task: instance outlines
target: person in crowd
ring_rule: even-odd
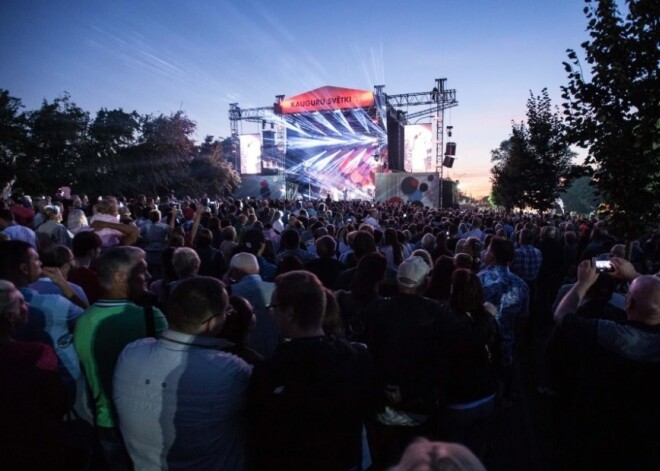
[[[28,321],[28,304],[19,290],[9,281],[0,278],[0,364],[0,417],[0,439],[3,451],[3,466],[7,469],[65,469],[70,463],[65,458],[60,428],[62,418],[69,408],[67,393],[60,378],[57,356],[51,346],[39,341],[17,341],[13,338],[16,330]]]
[[[270,308],[281,336],[289,340],[277,346],[272,356],[254,367],[250,389],[249,415],[255,440],[255,469],[321,470],[360,469],[362,462],[362,430],[367,408],[370,379],[370,358],[365,348],[325,334],[322,325],[326,304],[326,295],[322,285],[315,275],[304,271],[293,271],[277,277],[271,300]]]
[[[67,217],[67,223],[66,225],[68,229],[74,236],[78,233],[82,231],[87,231],[91,230],[87,217],[82,209],[76,208],[70,211]]]
[[[470,237],[476,237],[478,240],[483,241],[486,235],[481,229],[482,224],[482,220],[479,216],[472,219],[471,226],[469,230],[459,235],[460,239],[466,239]]]
[[[85,382],[78,357],[72,343],[73,337],[71,333],[83,312],[79,304],[83,304],[57,267],[43,267],[38,255],[30,244],[22,241],[0,241],[0,279],[11,281],[19,290],[29,304],[29,314],[27,322],[14,332],[15,340],[28,341],[38,341],[50,346],[54,349],[58,357],[60,376],[67,393],[68,404],[83,420],[92,420],[87,405],[87,394]],[[42,274],[48,276],[61,290],[62,294],[43,294],[29,287],[31,283],[37,281]],[[76,299],[77,303],[71,302]]]
[[[17,191],[12,192],[11,203],[9,206],[10,211],[13,213],[15,221],[20,225],[28,227],[34,227],[34,219],[36,215],[28,197],[21,191]]]
[[[447,255],[441,255],[440,257],[436,258],[430,280],[425,296],[443,303],[448,301],[450,293],[451,279],[454,269],[454,261],[452,257]]]
[[[237,233],[235,227],[229,226],[223,227],[221,231],[223,239],[219,247],[227,263],[231,260],[231,257],[234,250],[238,245],[237,241]]]
[[[387,258],[388,266],[386,280],[392,281],[395,278],[399,264],[404,260],[404,252],[402,244],[400,244],[397,238],[397,234],[395,229],[388,227],[384,233],[384,240],[382,245],[377,249]]]
[[[148,282],[150,278],[144,251],[136,247],[119,246],[108,249],[99,257],[97,269],[100,283],[104,293],[101,299],[87,309],[76,325],[74,336],[75,349],[79,356],[94,399],[95,421],[97,435],[107,467],[111,469],[129,469],[129,460],[117,424],[116,412],[112,400],[112,379],[117,360],[124,347],[135,340],[149,336],[159,336],[167,327],[167,322],[163,314],[156,308],[147,309],[137,305],[132,300],[141,299],[147,291]]]
[[[335,258],[336,254],[336,242],[330,235],[324,235],[316,239],[315,243],[316,249],[316,253],[319,258],[307,261],[304,265],[305,269],[316,275],[326,288],[330,288],[334,286],[336,279],[341,272],[346,269],[346,266]]]
[[[253,366],[263,361],[264,356],[260,354],[250,346],[250,334],[255,329],[257,321],[255,311],[252,305],[246,298],[232,294],[229,298],[229,302],[231,310],[219,335],[220,336],[233,344],[222,349],[236,355],[247,363]]]
[[[140,246],[145,250],[148,265],[150,273],[157,279],[162,277],[161,253],[167,248],[170,231],[169,226],[161,221],[162,217],[160,211],[153,209],[148,212],[148,221],[142,224],[140,228],[140,237],[141,241]]]
[[[469,447],[482,461],[486,461],[487,451],[492,442],[495,429],[496,397],[502,361],[498,326],[492,314],[486,310],[493,307],[486,305],[480,280],[472,271],[464,269],[454,270],[451,281],[451,292],[449,300],[449,310],[459,323],[467,325],[472,334],[459,339],[450,346],[442,360],[444,372],[440,396],[443,407],[439,421],[439,437],[443,440],[460,443]]]
[[[48,245],[57,244],[61,244],[70,247],[73,239],[73,234],[61,223],[62,219],[62,211],[60,207],[56,205],[46,205],[43,211],[45,221],[37,227],[35,231],[37,235],[40,249],[45,249]]]
[[[511,265],[511,271],[525,281],[528,285],[530,289],[530,298],[535,300],[536,281],[540,273],[543,260],[542,254],[540,250],[533,246],[535,236],[533,231],[528,229],[523,229],[518,235],[519,247],[514,250],[514,259]]]
[[[387,262],[384,256],[378,252],[372,252],[364,255],[358,263],[357,270],[350,290],[338,290],[334,293],[340,308],[340,312],[346,338],[352,341],[363,339],[365,323],[363,312],[364,308],[374,301],[380,298],[379,290],[380,286],[384,282]]]
[[[240,239],[241,241],[233,252],[235,254],[241,252],[247,252],[255,255],[259,265],[259,272],[263,279],[272,282],[272,281],[276,275],[277,266],[264,256],[267,246],[267,242],[263,230],[255,228],[251,228],[244,231],[241,235]]]
[[[256,318],[256,326],[250,337],[250,347],[265,357],[270,356],[276,348],[278,341],[278,332],[273,318],[269,314],[266,307],[270,300],[275,287],[274,283],[264,281],[259,274],[259,266],[256,258],[252,253],[243,252],[233,256],[230,262],[229,272],[231,278],[236,281],[231,287],[232,294],[246,298],[253,306]]]
[[[135,469],[150,469],[243,470],[246,463],[246,429],[247,423],[245,411],[250,374],[250,367],[238,357],[220,350],[228,345],[227,341],[218,337],[228,316],[227,309],[231,307],[224,286],[219,280],[209,277],[197,277],[184,280],[172,291],[168,306],[169,329],[162,332],[159,338],[144,338],[128,344],[123,350],[117,361],[112,382],[113,390],[113,402],[117,411],[119,427]]]
[[[287,255],[293,255],[300,259],[303,263],[315,259],[316,256],[308,251],[300,248],[301,239],[300,234],[295,230],[291,229],[287,229],[282,233],[281,244],[281,251],[277,255],[275,260],[278,265]]]
[[[541,253],[542,263],[537,281],[539,310],[543,310],[544,320],[549,318],[548,315],[551,314],[548,310],[561,285],[564,278],[563,267],[563,252],[559,237],[559,232],[555,226],[548,225],[542,228],[540,237],[537,246]]]
[[[0,209],[0,232],[8,236],[10,240],[21,240],[26,242],[33,246],[36,250],[38,248],[37,241],[37,237],[34,231],[30,227],[17,224],[14,218],[14,214],[11,210],[2,208],[4,209]]]
[[[68,280],[68,276],[75,260],[73,253],[68,247],[61,245],[51,245],[43,250],[40,257],[42,264],[42,275],[35,281],[30,284],[29,288],[33,289],[42,294],[53,294],[64,295],[62,288],[48,276],[49,270],[58,271],[75,293],[75,296],[71,297],[71,301],[77,304],[85,310],[89,305],[89,301],[82,287]]]
[[[484,261],[487,267],[477,274],[483,286],[485,300],[496,307],[496,318],[501,333],[504,370],[505,394],[508,401],[512,396],[512,368],[515,338],[516,323],[518,319],[525,319],[529,314],[529,289],[525,281],[509,271],[509,265],[513,262],[514,254],[514,246],[512,241],[503,238],[493,237],[488,247]]]
[[[361,230],[356,233],[353,242],[353,246],[354,252],[357,262],[366,254],[376,252],[376,244],[373,235],[367,231]],[[352,283],[357,271],[357,267],[348,268],[339,274],[336,279],[334,289],[337,290],[347,290],[351,289]]]
[[[581,348],[584,365],[575,396],[573,412],[575,419],[570,428],[573,441],[571,460],[574,469],[659,469],[660,455],[657,448],[660,441],[660,408],[657,400],[660,395],[660,355],[658,349],[660,342],[660,278],[652,275],[639,276],[631,263],[619,258],[613,258],[614,276],[622,280],[632,281],[625,303],[626,321],[620,322],[603,319],[578,317],[576,313],[588,290],[599,279],[593,260],[583,260],[578,267],[578,281],[564,297],[554,313],[555,322],[560,326],[566,337],[574,339]]]
[[[365,326],[364,341],[373,357],[376,379],[377,411],[368,424],[370,449],[376,470],[396,463],[404,449],[414,437],[432,433],[437,425],[433,419],[437,414],[437,393],[439,386],[439,367],[444,336],[452,334],[451,319],[440,304],[419,294],[424,292],[428,283],[429,267],[421,257],[411,257],[400,263],[397,274],[398,293],[391,297],[377,300],[364,309]]]
[[[200,259],[200,263],[199,274],[202,276],[210,276],[221,280],[227,270],[227,264],[224,259],[220,250],[213,247],[213,235],[211,231],[207,229],[202,229],[199,232],[195,249]]]
[[[198,273],[201,265],[201,261],[196,251],[188,247],[179,247],[174,250],[172,259],[172,263],[177,279],[169,283],[168,288],[168,295],[172,293],[178,284],[180,284],[183,280],[198,276]]]
[[[68,272],[67,279],[72,283],[79,285],[83,290],[90,304],[94,303],[101,297],[101,288],[96,271],[91,268],[100,254],[101,246],[101,241],[99,236],[93,231],[82,231],[74,236],[72,244],[72,251],[75,258],[72,266]]]

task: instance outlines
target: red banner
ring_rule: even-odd
[[[325,86],[290,98],[283,99],[281,103],[282,113],[287,114],[317,111],[323,111],[340,109],[363,108],[373,106],[374,102],[374,97],[373,92],[329,86]]]

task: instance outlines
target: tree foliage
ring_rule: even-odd
[[[222,195],[228,192],[234,191],[240,183],[240,178],[238,174],[225,159],[222,158],[223,150],[226,146],[223,141],[217,140],[213,141],[213,136],[206,136],[205,140],[199,147],[197,154],[191,163],[189,169],[189,180],[192,185],[192,190],[200,194],[205,193],[209,195]]]
[[[627,11],[624,19],[618,10],[614,0],[586,0],[585,12],[588,22],[589,40],[581,44],[589,71],[586,77],[576,51],[567,50],[569,62],[563,62],[568,76],[568,85],[562,88],[563,106],[572,141],[588,150],[587,163],[596,166],[593,182],[607,206],[615,230],[630,240],[636,237],[657,220],[660,208],[660,79],[658,68],[660,61],[660,2],[656,0],[626,0]]]
[[[89,122],[89,114],[72,102],[68,93],[50,103],[45,99],[38,110],[30,112],[27,117],[29,129],[24,162],[20,165],[22,176],[26,184],[42,191],[55,189],[60,186],[78,183],[77,176],[77,170],[82,161]]]
[[[535,96],[531,93],[527,103],[526,122],[513,123],[511,137],[492,152],[492,160],[495,164],[491,170],[494,202],[508,209],[528,206],[540,211],[546,210],[552,207],[562,191],[575,175],[572,160],[575,155],[570,149],[565,138],[565,126],[557,110],[553,108],[547,90],[543,89],[540,96]]]
[[[61,186],[71,186],[75,192],[96,195],[112,194],[129,196],[143,193],[164,195],[174,191],[181,193],[217,195],[233,191],[240,183],[240,177],[227,159],[233,160],[231,139],[214,140],[210,135],[198,147],[192,138],[197,125],[181,111],[168,115],[140,115],[135,111],[127,112],[122,109],[100,109],[93,120],[65,94],[51,102],[44,100],[39,109],[27,112],[22,111],[21,100],[10,95],[9,91],[0,89],[0,175],[7,181],[16,176],[16,187],[29,193],[52,193]]]
[[[7,180],[11,179],[18,171],[17,165],[21,155],[23,154],[27,133],[26,119],[25,114],[20,111],[23,106],[20,99],[10,96],[7,90],[0,89],[0,174],[7,176]]]

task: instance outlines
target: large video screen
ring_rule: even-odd
[[[434,172],[436,167],[433,151],[433,136],[431,123],[406,125],[405,130],[404,170],[408,172]]]
[[[261,143],[259,134],[244,134],[239,136],[240,146],[240,174],[257,174],[261,173]]]
[[[293,191],[303,196],[322,197],[329,195],[333,198],[372,198],[375,190],[375,172],[383,170],[383,165],[387,158],[387,133],[375,112],[371,116],[368,109],[360,108],[349,110],[320,111],[286,116],[287,139],[286,163],[287,183],[293,186]]]

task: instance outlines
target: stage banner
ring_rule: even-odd
[[[415,203],[430,207],[438,207],[439,201],[439,175],[436,173],[376,173],[376,178],[375,199],[380,202],[398,203]]]
[[[282,113],[286,114],[343,109],[362,108],[374,106],[374,92],[330,86],[326,86],[292,97],[283,99],[281,103]]]

